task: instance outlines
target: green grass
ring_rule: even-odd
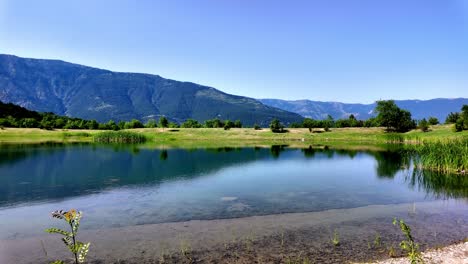
[[[414,159],[415,165],[421,168],[428,169],[435,171],[447,173],[454,172],[460,172],[468,169],[468,137],[457,139],[446,141],[448,140],[424,141],[419,144],[415,144],[406,146],[406,149],[416,154],[416,158]]]
[[[94,134],[93,138],[94,142],[103,143],[144,143],[147,139],[145,135],[141,133],[132,132],[128,131],[104,131],[106,132],[102,132]]]
[[[456,133],[451,131],[451,126],[444,125],[431,127],[431,131],[426,133],[416,130],[400,134],[385,133],[383,128],[335,128],[323,133],[311,133],[306,129],[291,129],[286,133],[272,133],[269,129],[255,130],[251,128],[234,128],[227,130],[220,128],[185,128],[173,129],[151,128],[124,130],[144,135],[147,139],[147,143],[157,145],[172,147],[198,147],[235,146],[274,145],[294,145],[299,146],[318,145],[343,146],[376,145],[390,143],[410,143],[423,141],[427,142],[436,141],[444,141],[467,138],[468,131]],[[0,131],[0,143],[35,143],[51,141],[58,142],[92,142],[95,134],[104,131],[94,130],[55,130],[51,131],[36,129],[6,128]]]

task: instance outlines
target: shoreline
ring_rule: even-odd
[[[142,225],[92,230],[83,230],[79,232],[79,239],[84,242],[91,241],[90,263],[160,263],[159,260],[165,259],[164,263],[186,263],[189,259],[196,260],[200,263],[212,263],[217,260],[221,263],[250,263],[259,259],[267,263],[299,258],[306,258],[324,263],[340,263],[346,259],[357,261],[365,261],[385,259],[388,255],[389,246],[395,247],[395,251],[401,256],[397,247],[402,238],[398,229],[391,224],[393,217],[401,217],[406,219],[413,230],[416,241],[421,244],[421,250],[432,247],[445,246],[467,239],[462,235],[468,233],[468,209],[459,206],[455,203],[447,203],[439,201],[406,204],[386,205],[376,205],[347,209],[336,209],[318,212],[304,213],[295,213],[214,220],[195,220],[184,222]],[[0,262],[5,264],[16,263],[35,263],[68,258],[68,253],[57,236],[45,234],[38,236],[15,240],[0,240]],[[340,246],[335,248],[329,240],[336,229],[340,237]],[[382,245],[378,247],[370,246],[377,233],[382,236]]]

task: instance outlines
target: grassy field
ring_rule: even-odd
[[[292,145],[307,145],[316,144],[339,145],[367,145],[384,144],[393,139],[396,135],[387,133],[381,128],[336,128],[326,132],[317,129],[313,134],[306,129],[288,129],[288,133],[272,133],[269,129],[255,130],[251,128],[235,128],[228,130],[209,128],[200,128],[196,129],[186,128],[171,129],[153,128],[131,129],[132,132],[141,133],[147,137],[147,144],[189,147],[199,146],[203,147],[216,146],[236,146],[285,144]],[[5,128],[0,131],[0,143],[25,143],[56,142],[93,142],[95,134],[103,131],[96,130],[45,130],[37,129]],[[423,132],[416,130],[397,135],[396,138],[409,142],[422,141],[454,140],[468,137],[468,131],[455,133],[451,131],[451,126],[446,125],[432,126],[430,132]]]

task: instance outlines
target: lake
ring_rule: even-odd
[[[392,212],[396,205],[420,204],[432,214],[458,220],[454,233],[433,241],[442,243],[464,238],[459,232],[466,232],[466,222],[468,218],[468,180],[464,177],[443,175],[410,169],[410,162],[396,150],[347,150],[331,149],[325,146],[316,147],[290,148],[286,146],[204,149],[156,149],[149,146],[121,146],[85,144],[50,144],[33,145],[2,145],[0,151],[0,239],[4,241],[20,241],[42,236],[45,228],[58,225],[60,221],[50,218],[50,212],[60,209],[76,208],[84,213],[81,228],[84,232],[93,232],[97,230],[118,230],[155,224],[186,222],[191,220],[248,219],[252,217],[287,216],[295,213],[346,212],[353,214],[352,208],[381,208],[383,212]],[[390,229],[392,217],[376,213],[371,218],[387,217]],[[407,216],[419,210],[407,205]],[[355,225],[369,221],[352,218]],[[415,224],[426,221],[422,215],[420,220],[412,219]],[[448,228],[440,224],[440,232],[446,232]],[[394,211],[395,216],[404,215],[401,211]],[[437,231],[438,225],[433,223],[432,229]],[[330,216],[330,224],[337,220]],[[327,224],[326,218],[320,223]]]

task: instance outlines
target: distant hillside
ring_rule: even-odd
[[[329,113],[334,119],[346,118],[352,113],[356,118],[364,120],[372,116],[375,107],[375,103],[371,104],[351,104],[336,102],[325,102],[305,100],[290,101],[275,99],[260,99],[259,101],[267,105],[299,114],[305,117],[309,117],[315,119],[325,119]],[[411,112],[414,119],[420,119],[432,116],[437,117],[442,123],[450,112],[459,112],[463,104],[468,104],[468,98],[447,99],[439,98],[438,99],[426,100],[397,100],[395,101],[398,106]]]
[[[182,82],[166,79],[156,75],[133,73],[114,72],[55,60],[29,59],[8,55],[0,55],[0,101],[14,103],[32,110],[88,119],[94,119],[100,122],[138,119],[144,122],[152,118],[157,119],[161,116],[167,116],[171,121],[182,122],[190,118],[200,121],[215,118],[235,120],[239,119],[246,125],[260,124],[266,127],[272,119],[277,118],[286,124],[303,120],[300,115],[264,105],[255,99],[227,94],[213,88],[188,82]]]

